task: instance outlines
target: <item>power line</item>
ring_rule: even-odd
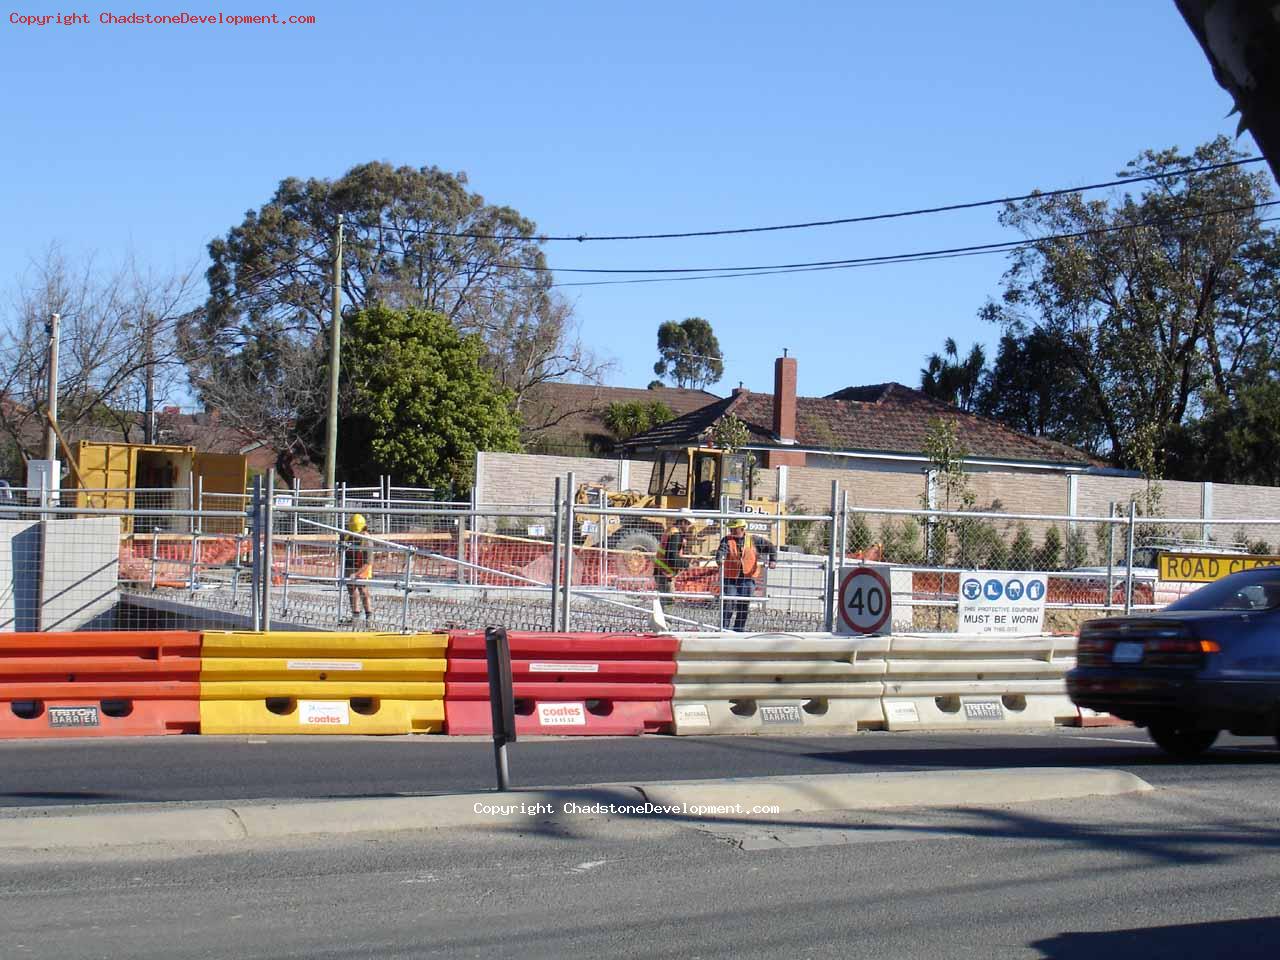
[[[398,232],[410,235],[465,239],[559,241],[587,242],[698,238],[796,230],[897,219],[939,213],[983,208],[1034,199],[1053,197],[1230,168],[1262,162],[1264,157],[1247,157],[1203,166],[1133,177],[1128,177],[1078,186],[990,199],[949,204],[884,213],[762,226],[641,234],[589,235],[538,235],[531,237],[513,237],[509,235],[440,230],[402,230]]]
[[[1050,241],[1077,238],[1097,231],[1084,231],[1079,233],[1048,236],[1031,240],[992,244],[860,259],[732,272],[705,273],[612,280],[566,282],[551,284],[554,288],[671,282],[714,279],[728,279],[810,272],[817,272],[894,264],[954,259],[1005,252]],[[1280,222],[1280,217],[1260,218],[1259,223]],[[1154,224],[1144,223],[1111,229],[1132,229]],[[1272,206],[1279,200],[1257,206]]]
[[[535,267],[518,268],[539,272],[594,274],[662,274],[728,272],[743,272],[759,270],[778,270],[803,267],[834,266],[885,259],[891,260],[909,256],[1016,247],[1029,242],[1043,242],[1060,239],[1071,239],[1097,234],[1144,228],[1150,226],[1160,226],[1218,215],[1245,212],[1275,205],[1280,201],[1265,201],[1259,203],[1240,205],[1193,213],[1161,220],[1143,221],[1042,237],[1031,241],[1012,241],[923,252],[919,254],[900,254],[877,257],[776,264],[737,266],[660,268],[593,268]]]

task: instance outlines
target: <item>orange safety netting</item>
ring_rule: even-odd
[[[1106,576],[1068,577],[1047,573],[1047,603],[1105,607],[1107,603],[1107,591]],[[959,572],[913,572],[912,577],[912,600],[954,600],[959,594]],[[1151,581],[1134,581],[1133,604],[1148,605],[1155,601],[1155,592]],[[1123,576],[1115,576],[1112,581],[1110,606],[1124,606],[1126,584]]]

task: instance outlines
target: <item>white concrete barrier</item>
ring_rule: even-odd
[[[779,735],[812,733],[816,730],[853,733],[861,726],[883,726],[881,701],[889,638],[836,637],[829,634],[726,634],[687,634],[680,637],[673,703],[675,732],[679,735],[716,734],[748,734]]]
[[[1078,722],[1080,715],[1065,693],[1064,674],[1075,665],[1075,638],[1043,636],[1008,638],[943,635],[897,634],[891,638],[884,681],[883,707],[885,727],[890,730],[1048,726]]]

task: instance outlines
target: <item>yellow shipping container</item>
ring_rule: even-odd
[[[134,444],[80,440],[75,449],[79,477],[76,506],[128,510],[191,510],[193,498],[199,499],[204,509],[242,511],[246,508],[247,459],[241,454],[200,453],[192,446]],[[158,515],[144,518],[137,524],[140,533],[157,527],[166,532],[189,532],[192,526],[188,518]],[[244,524],[236,518],[207,519],[200,525],[203,533],[239,533]],[[132,532],[134,525],[132,517],[122,518],[123,532]]]

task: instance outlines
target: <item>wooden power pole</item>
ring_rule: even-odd
[[[335,237],[333,269],[330,367],[325,465],[325,489],[335,491],[339,375],[341,348],[341,314],[343,215],[339,212]]]

